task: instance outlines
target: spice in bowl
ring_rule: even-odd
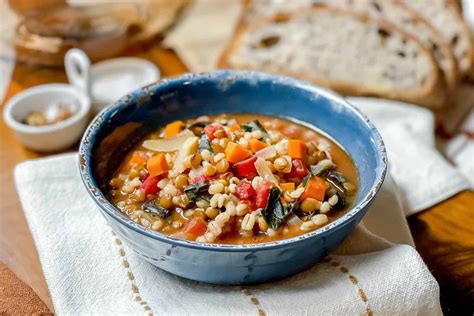
[[[54,124],[65,120],[69,118],[77,112],[78,107],[74,104],[67,104],[56,103],[52,104],[41,110],[32,112],[26,116],[23,122],[24,124],[32,126],[42,126]]]

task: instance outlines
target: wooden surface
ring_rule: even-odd
[[[456,315],[474,315],[474,191],[465,191],[450,199],[433,207],[427,211],[411,216],[408,220],[416,245],[417,249],[441,286],[441,301],[445,314]]]
[[[442,286],[442,299],[445,312],[460,311],[460,307],[467,311],[474,299],[474,192],[464,192],[426,211],[411,217],[409,221],[419,251]],[[41,156],[22,148],[11,132],[0,119],[0,177],[1,181],[0,200],[0,258],[6,265],[32,288],[48,306],[52,310],[52,305],[35,248],[20,205],[13,181],[13,169],[16,164],[27,159]],[[35,85],[52,82],[65,82],[66,78],[62,70],[32,68],[21,65],[16,65],[5,100],[22,90]],[[128,51],[125,55],[137,56],[148,59],[157,64],[164,76],[176,75],[185,72],[186,68],[173,52],[162,49],[157,43]]]

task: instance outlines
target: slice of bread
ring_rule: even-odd
[[[430,52],[412,36],[386,21],[373,19],[365,15],[358,14],[344,10],[325,7],[318,7],[255,21],[240,30],[235,39],[229,46],[222,57],[220,66],[244,69],[254,69],[301,78],[333,89],[347,95],[373,95],[416,103],[433,108],[438,108],[444,105],[445,97],[436,63]]]
[[[288,12],[296,9],[307,8],[317,5],[326,5],[337,8],[352,10],[364,14],[368,14],[370,17],[384,19],[390,22],[419,39],[421,43],[431,50],[442,72],[447,87],[451,90],[457,85],[458,77],[457,64],[449,44],[444,38],[436,29],[414,10],[397,0],[309,0],[291,1],[269,0],[254,0],[248,4],[245,21],[249,22],[257,17],[263,17],[269,14]]]
[[[474,46],[471,33],[460,12],[458,4],[452,0],[398,0],[404,2],[404,4],[414,9],[441,32],[446,41],[450,43],[455,57],[458,63],[458,67],[461,74],[466,77],[474,78]]]

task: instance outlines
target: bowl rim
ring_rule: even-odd
[[[332,91],[304,81],[285,76],[279,76],[256,71],[226,70],[219,70],[210,72],[198,73],[188,73],[176,77],[166,78],[135,91],[123,97],[112,105],[102,110],[89,125],[81,141],[79,151],[79,169],[82,181],[88,193],[100,209],[127,228],[147,237],[163,242],[182,247],[223,252],[254,251],[258,250],[279,248],[291,244],[300,242],[317,236],[321,237],[325,236],[337,228],[341,228],[351,223],[350,219],[369,206],[379,191],[384,181],[387,171],[387,157],[385,145],[379,132],[366,116],[341,96]],[[266,80],[284,84],[315,93],[350,109],[363,123],[367,127],[379,153],[377,157],[376,178],[365,196],[343,215],[332,222],[315,230],[294,237],[263,243],[241,244],[204,243],[200,242],[177,239],[144,227],[132,221],[123,219],[119,214],[123,214],[107,199],[95,182],[92,171],[91,154],[95,142],[88,139],[94,139],[104,123],[119,110],[128,106],[128,102],[132,94],[145,94],[152,90],[156,93],[161,87],[178,86],[184,82],[200,79],[223,80],[232,80],[245,79],[253,81]]]
[[[91,103],[89,98],[84,94],[69,84],[57,83],[51,84],[44,84],[29,88],[15,95],[9,99],[3,111],[4,120],[9,127],[15,131],[28,134],[43,134],[63,130],[75,124],[88,115],[91,108]],[[22,123],[15,119],[13,113],[14,109],[25,99],[34,97],[39,94],[46,93],[56,93],[58,92],[65,92],[75,97],[78,101],[79,110],[70,117],[57,123],[41,126],[30,126]]]

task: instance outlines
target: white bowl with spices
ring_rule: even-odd
[[[8,126],[12,129],[18,139],[28,148],[35,151],[44,152],[51,152],[65,149],[75,144],[83,134],[89,120],[89,114],[91,107],[90,99],[83,93],[71,85],[65,84],[45,84],[28,89],[16,95],[9,100],[4,109],[3,114],[4,120]]]

